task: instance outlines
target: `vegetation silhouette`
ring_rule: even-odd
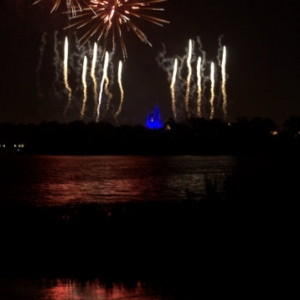
[[[234,122],[229,123],[218,119],[208,120],[200,118],[192,118],[180,123],[176,123],[171,119],[166,122],[161,129],[150,129],[141,125],[132,126],[128,125],[115,126],[107,122],[95,122],[85,123],[81,120],[68,123],[48,122],[43,122],[39,124],[22,124],[0,123],[0,153],[46,154],[55,155],[137,155],[141,154],[154,155],[236,155],[258,153],[285,153],[290,151],[297,152],[299,148],[300,134],[300,117],[292,116],[279,128],[271,119],[254,118],[250,121],[245,118],[239,118]],[[23,145],[22,149],[17,145]]]

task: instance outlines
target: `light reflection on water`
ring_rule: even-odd
[[[146,293],[141,283],[137,282],[134,287],[126,287],[122,284],[113,284],[109,286],[102,284],[97,280],[83,283],[72,280],[65,280],[59,279],[48,281],[50,280],[27,280],[23,279],[3,280],[0,279],[1,286],[0,295],[1,299],[6,300],[28,299],[33,300],[122,300],[128,299],[151,300],[158,300],[163,299],[159,295],[149,292],[148,289]]]
[[[70,300],[151,299],[188,300],[201,299],[203,290],[207,287],[210,293],[217,287],[223,294],[225,290],[218,285],[223,283],[235,290],[237,282],[247,280],[245,276],[250,276],[251,287],[246,287],[245,291],[252,289],[252,272],[248,272],[249,267],[257,271],[278,245],[278,232],[290,232],[291,228],[285,231],[275,225],[279,219],[282,224],[282,198],[287,203],[290,212],[290,199],[294,200],[298,193],[299,173],[299,161],[264,157],[242,158],[223,156],[204,157],[192,156],[179,156],[161,157],[139,156],[0,156],[0,228],[2,258],[0,273],[0,300]],[[198,206],[189,206],[190,200],[180,203],[160,202],[160,200],[186,200],[186,188],[194,195],[205,194],[206,178],[223,182],[228,178],[231,185],[228,191],[229,209],[224,210],[217,206],[204,206],[204,214]],[[276,239],[276,247],[267,248],[272,234]],[[88,282],[57,279],[69,277],[78,279],[89,278]],[[5,278],[9,276],[21,276],[22,280]],[[128,285],[128,277],[136,281]],[[265,255],[260,250],[265,246],[267,250]],[[230,181],[232,173],[239,174]],[[276,266],[272,257],[270,266]],[[214,185],[210,197],[215,195]],[[43,281],[44,277],[56,279]],[[237,275],[233,280],[229,273]]]
[[[171,157],[133,156],[43,156],[23,157],[8,157],[1,163],[4,176],[1,181],[2,194],[0,200],[33,203],[37,205],[49,205],[75,203],[88,203],[95,202],[99,203],[147,200],[182,200],[185,196],[185,190],[188,189],[195,194],[200,194],[204,193],[205,177],[224,179],[226,175],[231,174],[238,163],[238,158],[224,156],[216,157],[178,156]]]

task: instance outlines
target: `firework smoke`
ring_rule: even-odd
[[[174,119],[178,118],[178,111],[182,111],[182,103],[184,103],[184,109],[187,118],[194,117],[202,118],[206,117],[210,119],[216,117],[216,113],[220,114],[217,101],[215,101],[217,71],[215,62],[208,62],[206,59],[206,53],[202,50],[202,45],[198,37],[195,42],[200,46],[196,47],[195,48],[193,40],[189,39],[189,46],[186,54],[181,57],[176,55],[176,58],[167,57],[165,45],[162,51],[158,54],[157,61],[158,65],[167,73],[167,79],[170,83],[171,97],[171,103]],[[222,72],[222,80],[221,87],[223,102],[222,110],[223,118],[227,119],[227,105],[226,82],[225,64],[226,58],[226,49],[224,46],[222,53],[223,55],[222,60],[218,57],[219,65]],[[193,74],[193,70],[197,70],[195,74]],[[207,90],[210,85],[210,91]],[[174,59],[176,59],[176,63],[174,63]],[[186,77],[184,75],[186,71]]]
[[[46,39],[47,34],[46,32],[42,34],[41,42],[41,46],[39,48],[39,54],[40,54],[36,70],[37,78],[37,89],[39,95],[40,93],[40,78],[39,74],[40,72],[43,59],[43,57],[47,40]]]
[[[69,121],[73,119],[100,121],[100,106],[105,100],[104,112],[101,107],[101,117],[104,118],[106,113],[111,113],[105,118],[115,120],[115,111],[114,109],[115,103],[110,102],[116,89],[114,87],[114,74],[113,53],[106,52],[106,58],[105,62],[99,59],[102,49],[96,44],[87,43],[84,47],[78,47],[76,34],[73,38],[64,36],[62,40],[58,38],[56,30],[52,41],[47,41],[48,49],[46,47],[46,34],[44,33],[41,38],[40,55],[37,67],[37,86],[38,97],[46,100],[47,105],[51,105],[51,110],[47,109],[47,118],[53,118],[50,113],[55,113],[55,119],[61,119],[65,121]],[[124,90],[122,86],[122,64],[119,64],[119,73],[118,78],[119,90],[121,97],[118,110],[118,115],[121,112],[124,100]],[[45,62],[44,51],[52,55],[54,69],[48,67],[47,72],[41,72]],[[63,103],[65,90],[67,93],[68,102],[64,105]],[[54,80],[49,82],[49,76]],[[101,81],[101,88],[99,86]]]
[[[106,116],[106,115],[109,110],[111,102],[113,95],[110,91],[110,80],[108,75],[106,75],[104,89],[106,97],[107,96],[105,112],[104,111],[104,116]],[[107,74],[107,71],[106,72]]]

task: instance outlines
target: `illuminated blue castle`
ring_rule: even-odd
[[[151,112],[147,117],[146,123],[146,127],[149,129],[160,129],[164,126],[163,125],[160,118],[160,113],[159,108],[157,105],[153,111],[151,111]]]

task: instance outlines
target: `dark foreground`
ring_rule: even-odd
[[[145,289],[174,295],[173,299],[197,299],[202,293],[236,295],[257,294],[260,289],[278,292],[282,290],[282,275],[288,265],[293,264],[295,221],[292,217],[293,198],[296,188],[287,192],[284,186],[272,190],[272,183],[266,180],[264,187],[257,186],[249,189],[239,185],[234,179],[229,177],[224,194],[216,193],[216,182],[207,182],[207,195],[191,195],[187,190],[186,197],[181,203],[154,201],[134,203],[72,205],[56,207],[13,206],[2,205],[0,214],[1,242],[1,284],[10,278],[49,279],[75,279],[81,282],[88,282],[97,279],[108,287],[120,282],[130,289],[134,289],[140,281]]]

